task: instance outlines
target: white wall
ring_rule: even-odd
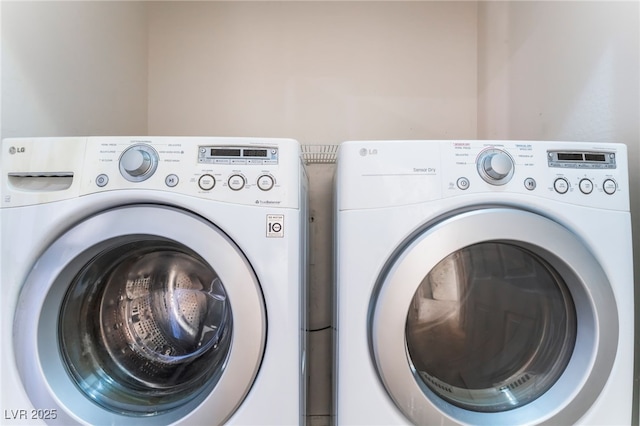
[[[307,144],[334,144],[353,138],[472,138],[476,135],[476,8],[476,2],[199,2],[193,3],[159,2],[149,8],[149,132],[155,134],[181,134],[254,135],[294,137]]]
[[[146,8],[142,2],[20,2],[2,1],[2,22],[1,137],[18,136],[48,136],[145,134],[147,129],[147,41]]]

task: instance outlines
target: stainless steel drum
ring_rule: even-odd
[[[83,392],[101,406],[120,413],[146,415],[162,412],[180,405],[213,386],[222,373],[229,349],[232,328],[231,311],[223,285],[216,272],[195,253],[183,246],[168,241],[148,240],[115,246],[99,254],[75,277],[62,305],[59,329],[62,354],[68,371]]]

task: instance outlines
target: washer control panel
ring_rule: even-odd
[[[227,203],[269,208],[300,208],[300,186],[305,177],[300,144],[292,139],[275,138],[205,137],[119,137],[6,138],[1,142],[5,155],[0,156],[2,163],[2,207],[16,207],[63,200],[101,192],[137,190],[142,192],[131,196],[144,198],[160,191]]]
[[[295,182],[300,179],[299,172],[301,166],[299,144],[293,140],[283,139],[259,138],[152,137],[146,138],[105,137],[87,138],[86,172],[89,176],[83,181],[86,193],[119,189],[154,189],[177,192],[213,200],[251,205],[277,207],[297,203],[297,192],[289,189],[285,182]],[[298,187],[291,184],[291,189]]]

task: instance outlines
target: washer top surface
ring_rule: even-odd
[[[619,144],[576,142],[508,141],[360,141],[343,143],[340,148],[337,173],[339,182],[337,200],[339,210],[367,209],[400,206],[473,195],[515,194],[526,197],[533,203],[543,203],[547,200],[609,210],[629,211],[626,145]]]

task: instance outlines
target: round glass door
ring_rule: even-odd
[[[420,284],[411,301],[406,326],[407,351],[416,378],[442,398],[459,407],[482,412],[494,412],[512,409],[528,403],[542,395],[553,385],[565,369],[572,353],[576,337],[576,313],[569,291],[561,276],[546,261],[536,254],[512,244],[496,242],[485,242],[466,247],[446,257],[433,268]]]
[[[108,249],[91,259],[73,279],[60,310],[59,341],[65,366],[78,387],[89,398],[106,409],[131,415],[148,415],[149,411],[162,412],[183,404],[205,388],[213,386],[222,373],[229,353],[233,322],[226,292],[218,275],[201,257],[188,248],[170,241],[140,239]]]
[[[176,423],[185,419],[194,424],[224,424],[240,406],[253,385],[263,357],[266,340],[266,310],[260,284],[251,265],[237,245],[221,230],[203,218],[187,211],[160,205],[139,205],[112,209],[91,216],[64,232],[43,252],[28,274],[19,299],[20,308],[16,313],[13,338],[19,376],[34,406],[55,409],[59,424],[110,424],[151,426]]]
[[[414,424],[458,423],[484,425],[509,424],[573,424],[588,411],[601,392],[611,372],[618,344],[618,315],[616,301],[606,273],[580,237],[561,224],[535,213],[507,207],[488,207],[464,211],[426,224],[405,241],[391,256],[374,287],[369,312],[369,342],[372,360],[381,382],[398,409]]]

